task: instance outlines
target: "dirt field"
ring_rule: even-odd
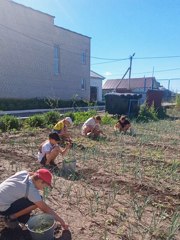
[[[114,133],[111,126],[103,126],[104,131],[108,134],[108,138],[97,141],[86,139],[80,136],[80,127],[71,129],[75,144],[65,159],[77,159],[76,175],[71,175],[69,179],[54,173],[53,191],[45,193],[45,201],[65,219],[69,225],[73,240],[151,240],[180,239],[179,211],[180,201],[180,120],[173,121],[160,121],[156,123],[140,124],[135,124],[136,136],[133,136]],[[34,171],[40,167],[36,161],[37,147],[48,135],[49,129],[31,131],[4,133],[0,133],[0,177],[1,181],[5,179],[17,171],[25,169],[30,171]],[[29,240],[30,237],[27,231],[16,230],[16,232],[8,230],[1,225],[0,240]],[[55,239],[71,239],[60,235],[62,230],[58,230]],[[57,160],[60,170],[62,165],[62,158],[60,155]]]

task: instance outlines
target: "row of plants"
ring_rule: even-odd
[[[0,99],[0,110],[5,111],[14,110],[18,110],[37,109],[46,109],[65,108],[72,107],[74,108],[91,106],[98,105],[104,105],[104,103],[102,102],[90,102],[83,100],[79,100],[75,98],[70,100],[53,99],[49,98],[40,99],[38,98],[34,98],[32,99]]]
[[[52,111],[42,114],[37,114],[30,117],[25,120],[22,120],[16,117],[8,115],[3,115],[5,116],[0,117],[0,130],[3,131],[7,131],[13,129],[18,130],[24,127],[27,128],[29,127],[34,128],[41,127],[39,128],[51,127],[57,122],[64,117],[69,116],[71,117],[75,125],[81,124],[87,120],[88,118],[93,116],[97,114],[98,113],[94,110],[89,110],[91,111],[81,112],[68,112],[63,115],[56,111]],[[154,106],[149,107],[146,105],[141,105],[139,113],[135,121],[140,122],[158,121],[160,119],[167,117],[165,112],[162,108],[158,111],[155,110]],[[102,124],[114,124],[117,120],[117,116],[113,117],[105,113],[105,114],[102,118]]]
[[[81,112],[68,112],[63,115],[56,111],[52,111],[42,114],[38,114],[31,116],[28,118],[24,120],[18,118],[14,116],[9,115],[5,115],[1,117],[0,118],[0,130],[4,132],[7,131],[14,129],[15,130],[19,130],[22,128],[26,128],[30,127],[31,128],[35,128],[39,127],[40,128],[51,127],[60,120],[67,116],[71,117],[75,125],[80,124],[87,120],[90,117],[96,115],[96,111],[92,110],[93,111]]]

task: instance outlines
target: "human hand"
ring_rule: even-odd
[[[64,230],[68,230],[69,228],[70,227],[66,224],[62,226],[64,229]]]
[[[71,144],[72,146],[71,142],[67,142],[66,147],[67,149],[71,148]]]

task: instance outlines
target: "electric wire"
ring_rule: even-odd
[[[3,24],[0,24],[0,26],[9,30],[15,32],[24,36],[25,37],[38,42],[49,47],[53,48],[54,46],[37,38],[33,37],[21,32],[7,26]],[[108,60],[105,62],[100,62],[91,64],[91,65],[95,65],[111,63],[122,61],[126,61],[130,59],[130,57],[122,58],[108,58],[93,56],[92,56],[89,58],[103,60]],[[167,59],[176,58],[180,58],[180,55],[175,55],[177,56],[161,56],[143,57],[134,57],[133,60],[138,60],[155,59]],[[81,55],[81,53],[73,51],[71,51],[68,49],[67,49],[60,47],[63,50],[70,52],[74,54]]]

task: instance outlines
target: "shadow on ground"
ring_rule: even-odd
[[[28,230],[22,230],[21,228],[13,229],[4,228],[0,233],[0,240],[32,240],[31,236]],[[55,235],[54,240],[72,240],[71,232],[68,230],[63,230],[60,235],[61,236],[56,236]]]

